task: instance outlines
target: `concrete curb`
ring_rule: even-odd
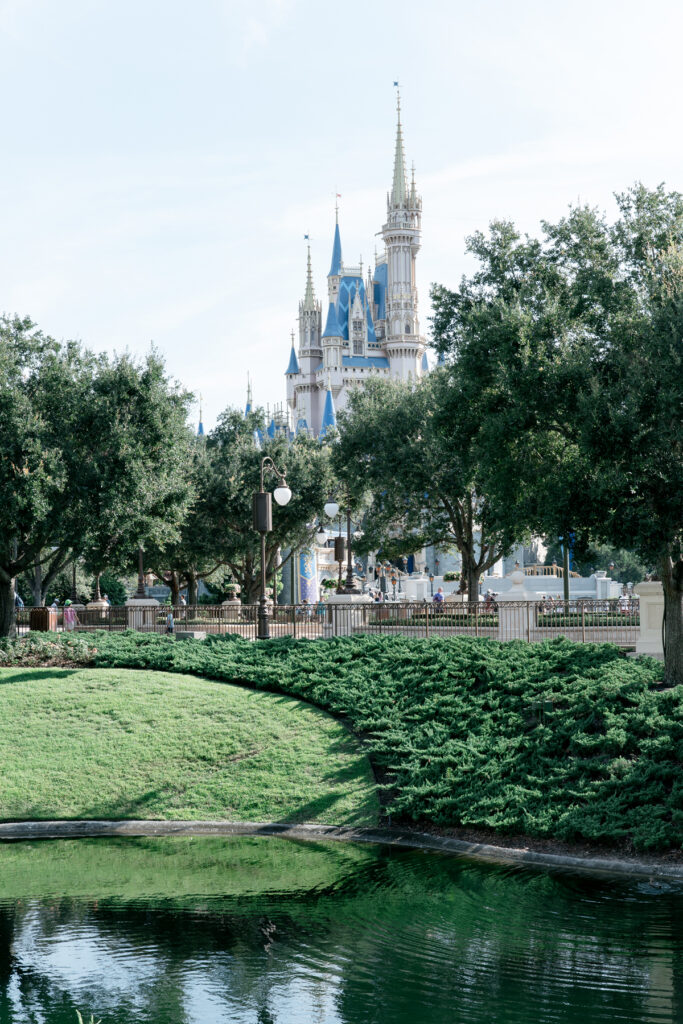
[[[0,823],[0,840],[20,840],[120,836],[164,836],[183,835],[206,836],[275,836],[312,841],[349,841],[389,845],[454,854],[488,862],[531,866],[591,874],[670,879],[683,881],[683,865],[672,865],[661,862],[631,860],[603,857],[588,857],[548,853],[476,843],[391,827],[362,827],[268,822],[264,823],[209,821],[96,820],[92,821],[45,821]]]

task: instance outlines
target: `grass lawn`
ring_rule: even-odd
[[[0,668],[0,820],[129,818],[313,821],[374,825],[379,814],[371,767],[357,740],[326,713],[292,698],[165,672],[112,669]]]

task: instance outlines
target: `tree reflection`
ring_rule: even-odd
[[[613,1021],[667,1021],[682,1018],[683,921],[681,892],[632,883],[616,883],[470,864],[453,858],[377,848],[312,890],[185,897],[180,901],[159,898],[25,901],[0,906],[0,1021],[10,1024],[74,1024],[76,1007],[108,1024],[223,1024],[289,1024],[293,1018],[317,1024],[415,1024],[527,1023],[531,1019],[577,1024]]]

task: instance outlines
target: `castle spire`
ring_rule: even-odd
[[[328,277],[337,276],[341,275],[342,261],[342,254],[338,218],[338,204],[335,208],[336,212],[335,231],[334,235],[332,259],[330,270]]]
[[[252,410],[252,392],[251,381],[248,373],[247,378],[247,400],[245,410],[245,418]]]
[[[402,133],[400,95],[397,88],[397,126],[394,165],[393,185],[390,202],[392,206],[403,206],[406,200],[407,188],[403,138]]]
[[[319,435],[319,439],[323,439],[329,431],[336,428],[336,416],[329,372],[328,373],[327,388],[323,413]]]
[[[292,329],[291,334],[291,347],[289,363],[286,371],[285,372],[286,375],[292,374],[297,375],[300,373],[300,368],[295,349],[295,339],[294,332]]]
[[[310,244],[307,247],[307,269],[306,286],[303,307],[303,311],[314,311],[316,307],[315,302],[315,296],[313,283],[311,257]]]
[[[203,398],[200,392],[199,399],[199,421],[198,425],[197,436],[202,437],[204,436],[203,415]]]

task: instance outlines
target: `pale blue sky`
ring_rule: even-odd
[[[541,2],[356,2],[197,0],[0,0],[0,108],[2,112],[0,310],[29,314],[56,337],[77,337],[95,349],[146,351],[152,339],[163,352],[170,372],[204,399],[207,426],[227,404],[243,404],[249,370],[257,403],[282,402],[290,341],[304,284],[306,231],[311,235],[317,296],[324,297],[331,246],[335,190],[342,193],[340,224],[347,263],[371,260],[391,178],[395,119],[393,79],[400,79],[407,155],[416,162],[418,187],[423,197],[423,247],[418,263],[423,332],[427,332],[429,283],[455,284],[466,267],[464,237],[496,217],[508,217],[534,232],[541,218],[556,218],[576,199],[611,209],[611,195],[637,180],[683,190],[681,42],[683,10],[674,0]]]

